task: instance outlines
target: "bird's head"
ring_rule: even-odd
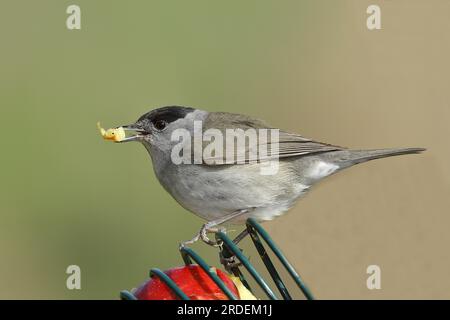
[[[173,140],[172,136],[175,130],[180,129],[187,131],[192,135],[194,130],[194,121],[198,120],[203,121],[208,112],[189,107],[177,106],[168,106],[152,110],[141,116],[135,123],[122,126],[124,130],[134,132],[120,142],[124,142],[137,141],[142,143],[149,152],[152,157],[156,156],[160,153],[169,157],[172,147],[178,142]]]

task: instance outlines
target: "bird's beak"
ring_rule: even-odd
[[[136,141],[140,141],[145,135],[150,134],[147,132],[142,128],[136,124],[132,124],[130,125],[126,125],[122,126],[123,130],[132,134],[118,142],[121,142],[119,143],[125,142]]]

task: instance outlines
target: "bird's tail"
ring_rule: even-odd
[[[349,150],[337,151],[342,152],[342,156],[338,157],[339,158],[338,162],[341,168],[345,168],[356,164],[372,160],[377,159],[394,156],[409,154],[415,154],[420,153],[426,150],[425,148],[395,148],[391,149],[384,149],[362,150]]]

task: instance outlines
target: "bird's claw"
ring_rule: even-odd
[[[205,223],[195,237],[188,241],[182,242],[179,246],[180,249],[188,245],[190,245],[198,241],[198,240],[202,240],[205,243],[211,246],[217,247],[221,247],[223,242],[219,241],[214,241],[210,239],[207,235],[208,233],[212,233],[223,232],[226,230],[223,228],[215,228],[210,225],[211,224]]]
[[[179,244],[179,248],[180,250],[185,247],[194,243],[198,241],[200,237],[200,233],[198,233],[195,237],[190,240],[186,241],[185,241]]]

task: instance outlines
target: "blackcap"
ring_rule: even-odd
[[[324,178],[353,165],[375,159],[406,154],[420,153],[424,148],[406,148],[359,150],[351,150],[338,146],[311,140],[300,135],[273,128],[262,121],[244,115],[221,112],[210,112],[189,107],[169,106],[153,110],[141,116],[134,124],[123,126],[124,130],[133,131],[132,135],[120,142],[139,141],[144,145],[151,157],[155,174],[161,184],[181,206],[206,220],[199,233],[191,240],[182,244],[189,244],[201,239],[207,243],[216,244],[207,237],[207,232],[217,232],[218,226],[226,223],[243,224],[247,218],[252,217],[259,221],[271,220],[287,211],[316,183]],[[231,151],[235,154],[228,157],[230,150],[225,150],[229,141],[217,142],[218,148],[207,156],[203,153],[208,142],[212,142],[211,135],[217,140],[221,132],[226,141],[228,130],[243,132],[250,130],[256,131],[257,139],[253,146],[233,145]],[[180,152],[180,142],[182,137],[194,137],[190,143],[182,142],[185,149]],[[264,173],[264,168],[270,168],[269,164],[275,164],[272,174]],[[193,144],[198,142],[200,136],[200,149]],[[189,162],[180,162],[180,155]],[[262,132],[267,136],[259,140]],[[270,130],[271,137],[267,134]]]

